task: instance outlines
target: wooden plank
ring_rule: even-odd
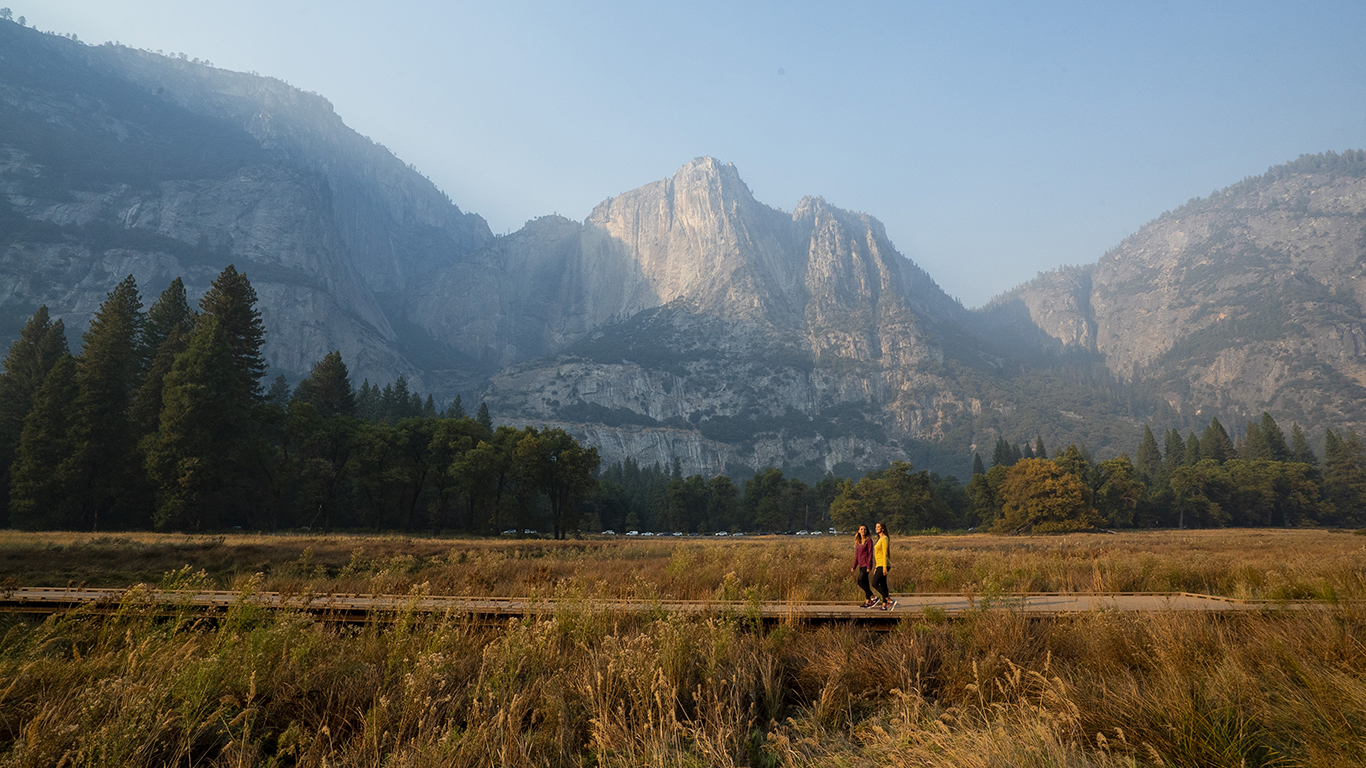
[[[1167,611],[1198,612],[1230,612],[1310,608],[1326,604],[1312,601],[1245,600],[1192,593],[1027,593],[1002,595],[922,594],[896,597],[898,604],[894,611],[865,609],[854,603],[823,601],[795,602],[779,601],[760,603],[684,600],[639,601],[635,600],[570,601],[541,598],[507,597],[326,594],[320,595],[267,592],[246,594],[230,591],[174,592],[141,586],[126,589],[22,587],[0,591],[0,611],[15,613],[59,613],[85,606],[112,610],[125,600],[144,602],[169,610],[187,608],[210,612],[225,610],[241,600],[272,609],[295,610],[318,614],[387,615],[409,612],[432,614],[457,613],[496,617],[547,616],[568,611],[604,613],[668,613],[751,616],[767,621],[883,621],[922,617],[928,611],[950,617],[977,610],[1017,611],[1030,616],[1052,616],[1103,611],[1138,612]]]

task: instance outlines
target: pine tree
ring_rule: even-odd
[[[1154,435],[1149,427],[1145,425],[1143,436],[1136,453],[1136,469],[1145,483],[1150,483],[1161,475],[1164,469],[1160,452]]]
[[[1041,459],[1047,459],[1048,457],[1044,442],[1041,436],[1037,436],[1034,451],[1035,457]]]
[[[69,529],[79,525],[79,507],[70,487],[73,483],[74,453],[70,427],[78,390],[76,382],[77,362],[67,353],[56,362],[33,398],[33,405],[25,419],[10,482],[10,522],[16,527],[30,529]]]
[[[1305,434],[1297,423],[1292,423],[1290,448],[1292,461],[1305,463],[1315,467],[1319,466],[1318,458],[1310,446]]]
[[[1202,447],[1200,441],[1192,431],[1186,441],[1184,456],[1184,466],[1192,466],[1196,464],[1204,458],[1209,458],[1202,455]]]
[[[1287,446],[1284,434],[1270,414],[1264,411],[1261,416],[1260,429],[1271,460],[1283,462],[1291,460],[1291,449]]]
[[[982,461],[980,453],[974,452],[973,464],[971,474],[972,476],[985,475],[986,471]]]
[[[133,522],[132,514],[144,505],[141,495],[143,474],[138,469],[135,451],[136,437],[128,411],[138,386],[140,373],[141,303],[134,278],[130,275],[110,293],[83,336],[84,348],[77,362],[76,381],[78,389],[71,426],[73,449],[73,492],[80,510],[80,526],[97,530],[101,524],[119,528]]]
[[[486,402],[481,402],[480,406],[477,412],[476,420],[487,433],[493,434],[493,422],[488,408]]]
[[[19,446],[25,419],[31,409],[37,392],[58,360],[68,354],[64,325],[61,320],[51,321],[46,305],[42,306],[28,322],[17,340],[12,345],[3,363],[4,372],[0,374],[0,527],[5,526],[10,482],[9,472]]]
[[[1271,461],[1271,451],[1263,432],[1257,423],[1249,422],[1246,426],[1246,431],[1244,436],[1237,447],[1237,458],[1249,461]]]
[[[391,387],[387,386],[384,391],[385,409],[384,422],[393,423],[406,416],[410,405],[411,395],[405,378],[400,374]]]
[[[182,279],[178,276],[148,309],[145,322],[142,329],[141,346],[142,354],[147,365],[152,365],[160,348],[174,332],[188,339],[190,335],[197,318],[195,312],[190,308]]]
[[[1176,428],[1171,428],[1166,432],[1164,446],[1164,467],[1169,474],[1175,469],[1185,464],[1185,442]]]
[[[439,417],[433,396],[430,393],[423,404],[421,416],[425,419],[434,419]]]
[[[379,389],[373,386],[365,379],[355,398],[355,416],[363,421],[373,422],[378,420],[379,396]]]
[[[1054,463],[1063,470],[1078,477],[1083,483],[1087,483],[1090,473],[1091,463],[1082,453],[1075,443],[1071,443],[1064,452],[1053,459]]]
[[[1013,465],[1011,445],[1004,437],[998,437],[993,452],[993,466],[1009,466]]]
[[[165,376],[169,374],[176,357],[184,351],[189,341],[190,326],[175,325],[170,330],[157,349],[142,384],[130,408],[130,420],[141,437],[157,430],[163,403],[162,399]]]
[[[1328,429],[1325,440],[1323,475],[1324,494],[1336,507],[1339,524],[1356,526],[1366,521],[1363,505],[1366,500],[1366,452],[1358,435],[1349,431],[1345,437]]]
[[[260,313],[255,307],[257,296],[245,274],[237,272],[234,265],[229,265],[215,280],[200,301],[200,309],[204,315],[217,318],[234,358],[234,402],[240,407],[252,406],[261,399],[261,380],[266,370],[266,364],[261,354],[264,337],[264,329]]]
[[[48,309],[44,304],[28,321],[17,340],[12,344],[3,364],[4,371],[0,376],[0,441],[13,436],[15,446],[25,418],[36,393],[57,361],[68,352],[63,321],[50,319]]]
[[[267,393],[266,398],[267,403],[282,409],[287,408],[291,397],[291,391],[286,377],[282,373],[274,379],[270,388]]]
[[[1022,459],[1031,459],[1036,457],[1031,444],[1026,441],[1022,444],[1020,452]]]
[[[1211,422],[1202,435],[1200,441],[1200,459],[1213,459],[1221,464],[1230,459],[1236,457],[1236,447],[1216,416]]]
[[[451,405],[446,412],[446,417],[453,419],[461,419],[467,417],[462,401],[461,396],[457,395]]]
[[[299,401],[312,404],[323,418],[339,415],[351,417],[355,411],[355,396],[350,383],[348,371],[339,351],[334,351],[327,354],[313,369],[309,377],[300,383],[296,389],[294,397]]]
[[[240,445],[245,423],[236,404],[241,380],[229,341],[216,316],[206,315],[183,353],[177,358],[165,382],[159,429],[145,440],[146,465],[156,489],[155,523],[158,528],[199,530],[216,525],[220,518],[223,491],[231,472],[234,448]]]

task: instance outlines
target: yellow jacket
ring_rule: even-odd
[[[889,571],[889,538],[884,534],[880,534],[876,542],[874,548],[874,557],[875,567],[881,567],[885,572]]]

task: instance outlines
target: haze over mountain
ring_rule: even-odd
[[[982,312],[1002,329],[1025,327],[1044,331],[1031,339],[1016,335],[1024,344],[1096,352],[1117,378],[1150,392],[1176,412],[1198,415],[1255,414],[1263,410],[1309,425],[1346,424],[1361,428],[1366,391],[1366,343],[1362,308],[1366,293],[1366,153],[1359,151],[1302,158],[1162,215],[1089,267],[1064,269],[1040,277],[991,302]]]
[[[735,167],[704,156],[670,176],[603,201],[582,223],[547,215],[502,238],[382,147],[348,129],[323,98],[271,80],[112,45],[94,47],[0,22],[0,332],[9,340],[38,305],[46,303],[76,336],[109,289],[131,272],[147,297],[181,274],[195,295],[229,262],[252,279],[268,329],[266,355],[273,369],[297,381],[331,349],[340,349],[355,379],[386,383],[403,374],[418,391],[487,401],[495,416],[513,423],[557,424],[599,446],[606,460],[679,461],[689,474],[779,466],[810,475],[878,466],[899,458],[964,476],[974,446],[1041,436],[1052,447],[1083,441],[1101,457],[1133,448],[1142,423],[1193,428],[1215,415],[1232,424],[1266,409],[1309,428],[1366,427],[1360,269],[1366,246],[1366,160],[1360,152],[1303,159],[1162,216],[1089,267],[1061,268],[969,312],[892,246],[878,220],[807,197],[788,213],[756,201]]]

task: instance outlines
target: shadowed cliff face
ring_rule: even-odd
[[[230,262],[251,278],[268,331],[265,353],[270,366],[298,378],[330,350],[340,349],[355,376],[385,383],[403,374],[420,386],[423,371],[412,363],[411,339],[396,331],[384,306],[408,284],[492,239],[481,218],[462,213],[429,182],[385,150],[347,128],[324,99],[272,80],[110,45],[93,47],[0,22],[0,257],[0,332],[10,338],[38,305],[46,303],[76,337],[115,283],[133,273],[148,303],[178,274],[194,297]]]
[[[1319,428],[1332,424],[1359,429],[1366,425],[1366,331],[1362,309],[1366,287],[1366,177],[1350,164],[1329,170],[1308,162],[1282,167],[1160,217],[1123,242],[1091,268],[1048,273],[989,304],[981,314],[999,320],[1022,306],[1043,338],[1040,345],[1096,351],[1117,377],[1147,387],[1181,413],[1253,415],[1265,409]]]

